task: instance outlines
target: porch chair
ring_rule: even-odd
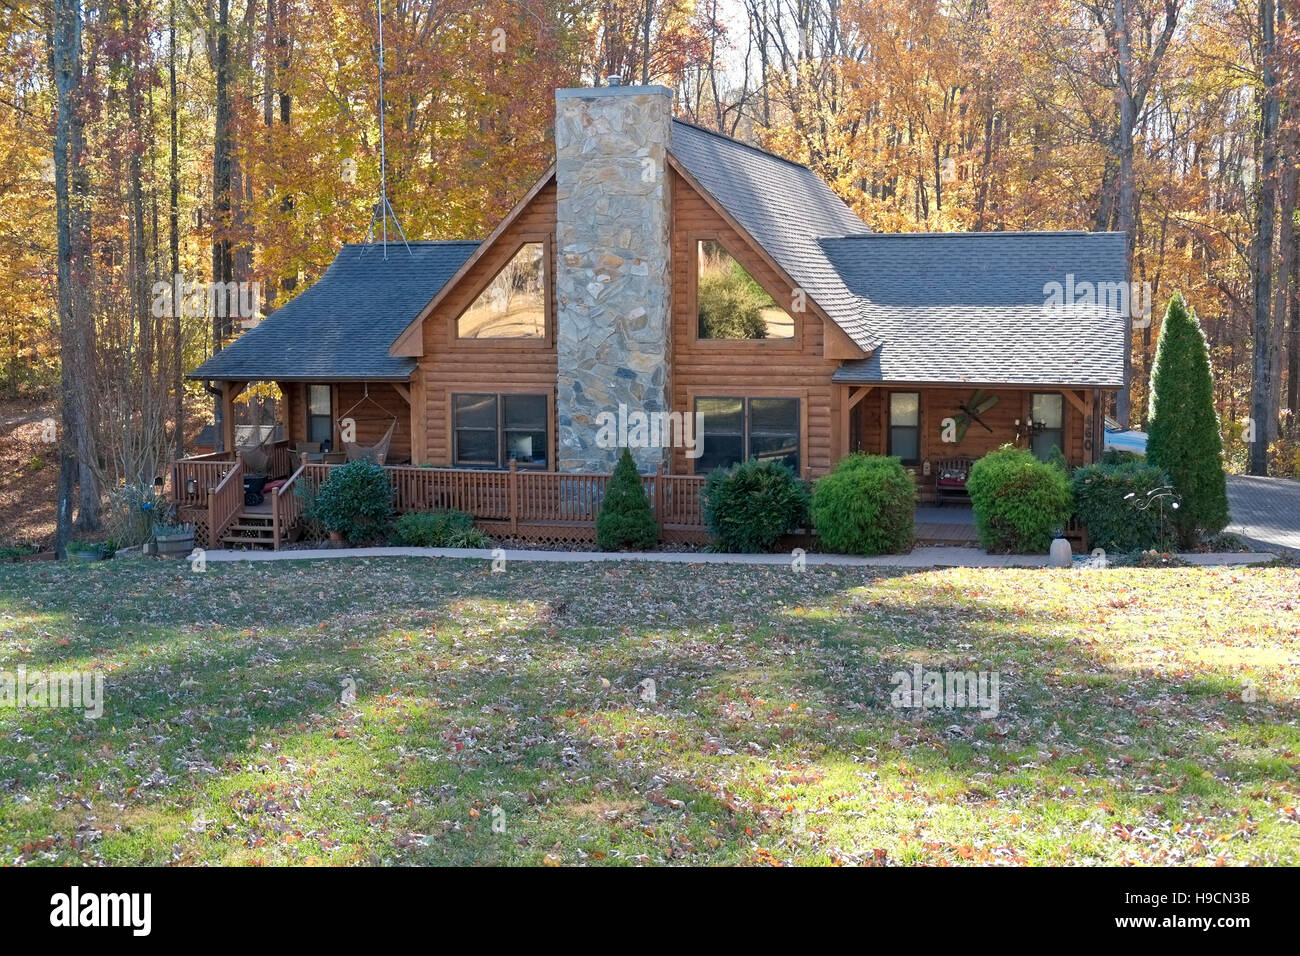
[[[974,459],[963,457],[957,457],[940,460],[935,469],[935,497],[936,505],[941,507],[946,498],[967,498],[966,485]]]

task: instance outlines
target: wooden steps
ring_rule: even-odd
[[[221,539],[222,544],[228,547],[260,548],[273,549],[275,544],[273,520],[270,514],[264,513],[242,512],[226,530]]]

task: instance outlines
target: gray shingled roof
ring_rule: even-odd
[[[845,286],[818,241],[821,237],[853,235],[870,230],[815,172],[803,166],[732,139],[679,120],[673,120],[672,155],[788,274],[864,351],[870,351],[881,342],[877,332],[863,316],[860,302]]]
[[[1045,282],[1124,282],[1124,238],[1114,233],[875,234],[808,168],[688,123],[674,119],[672,155],[869,357],[842,363],[832,380],[842,383],[965,381],[980,384],[1044,384],[1107,387],[1122,385],[1124,318],[1116,309],[1076,304],[1045,311]],[[478,246],[478,242],[412,242],[410,251],[391,243],[386,261],[378,246],[346,245],[320,280],[191,374],[201,379],[288,380],[408,379],[416,360],[388,355],[390,346]]]
[[[217,380],[406,380],[416,365],[414,358],[389,356],[389,347],[480,244],[473,241],[411,242],[408,249],[400,243],[389,243],[385,259],[381,245],[347,244],[319,280],[191,373],[190,378]]]
[[[1122,386],[1125,313],[1106,302],[1082,303],[1082,289],[1060,307],[1046,308],[1045,284],[1055,282],[1064,290],[1072,274],[1075,290],[1084,282],[1124,283],[1125,279],[1125,239],[1122,233],[1049,232],[867,235],[822,239],[821,246],[849,289],[862,300],[864,320],[883,337],[883,344],[867,359],[844,362],[832,378],[837,383],[916,382],[962,381],[981,384],[1049,384],[1100,387]]]

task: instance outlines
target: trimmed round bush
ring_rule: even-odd
[[[715,550],[730,552],[769,552],[781,537],[807,524],[809,497],[806,486],[787,465],[779,462],[750,460],[727,469],[717,469],[709,475],[704,492],[704,517],[713,535]]]
[[[490,546],[492,540],[473,524],[473,517],[469,514],[454,510],[425,512],[410,512],[402,515],[393,523],[392,538],[398,545],[414,547],[482,548]]]
[[[596,522],[597,544],[603,550],[644,550],[657,544],[659,540],[659,528],[655,518],[640,475],[628,448],[623,448],[619,460],[607,485]]]
[[[1091,545],[1112,552],[1123,553],[1139,550],[1170,550],[1176,542],[1174,511],[1166,501],[1162,515],[1159,501],[1146,507],[1149,492],[1171,485],[1168,476],[1157,467],[1138,459],[1114,464],[1102,462],[1081,467],[1073,475],[1071,487],[1076,517],[1087,529]]]
[[[899,458],[854,454],[840,461],[832,473],[816,481],[811,498],[811,518],[819,540],[828,550],[844,553],[870,555],[906,552],[912,544],[916,501],[916,483],[903,467]]]
[[[966,488],[972,501],[977,533],[981,544],[987,551],[1013,553],[1041,553],[1047,551],[1055,532],[1063,528],[1071,515],[1071,497],[1068,479],[1058,467],[1040,461],[1027,450],[1006,446],[977,460],[972,467]]]
[[[387,528],[392,509],[392,494],[387,474],[382,466],[367,460],[359,460],[332,469],[326,481],[320,486],[312,503],[312,517],[322,525],[326,531],[340,533],[347,541],[360,544],[381,537]]]

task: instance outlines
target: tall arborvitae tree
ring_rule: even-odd
[[[1219,419],[1213,406],[1213,383],[1205,337],[1194,312],[1189,312],[1180,293],[1175,293],[1169,304],[1157,346],[1152,374],[1147,459],[1168,474],[1180,499],[1176,522],[1185,545],[1194,545],[1200,534],[1221,532],[1229,518]]]

